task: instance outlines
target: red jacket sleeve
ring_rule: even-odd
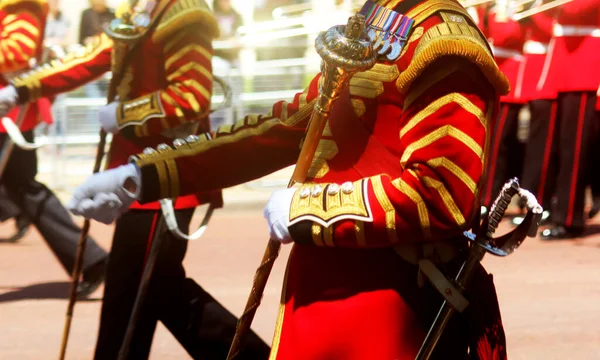
[[[232,125],[225,125],[210,133],[203,134],[198,139],[153,153],[139,155],[135,162],[141,167],[143,181],[141,199],[142,203],[164,198],[171,198],[196,192],[205,192],[243,183],[255,179],[292,164],[296,161],[299,154],[301,141],[305,133],[306,126],[318,94],[318,81],[321,77],[317,76],[303,93],[297,94],[291,103],[281,101],[275,104],[269,114],[247,116]],[[210,177],[205,173],[210,168]]]
[[[43,31],[45,24],[45,18],[47,14],[47,6],[45,3],[33,1],[22,1],[12,4],[0,4],[1,29],[0,44],[0,72],[3,74],[26,69],[30,66],[30,60],[35,59],[40,51],[40,47],[43,36]]]
[[[71,53],[61,59],[50,62],[37,68],[32,72],[23,77],[15,79],[13,83],[18,89],[20,102],[34,101],[42,97],[51,97],[61,93],[68,92],[93,80],[110,70],[111,62],[112,40],[103,34],[97,37],[93,43],[77,52]]]

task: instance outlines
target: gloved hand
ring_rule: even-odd
[[[291,203],[295,192],[298,189],[290,188],[289,189],[279,190],[272,194],[264,210],[264,216],[267,220],[269,228],[271,239],[286,244],[293,242],[292,238],[289,231],[288,226]]]
[[[127,211],[132,203],[136,200],[140,193],[141,189],[141,176],[137,167],[133,164],[128,164],[107,171],[92,175],[85,183],[81,185],[76,189],[72,199],[67,206],[70,211],[74,214],[83,216],[88,219],[93,219],[106,224],[110,224],[122,214]]]
[[[18,95],[15,86],[9,85],[0,90],[0,118],[5,116],[11,109],[17,105]]]
[[[98,119],[100,123],[102,128],[108,133],[112,133],[114,134],[119,132],[117,121],[117,109],[119,105],[119,101],[115,101],[108,104],[98,108]]]

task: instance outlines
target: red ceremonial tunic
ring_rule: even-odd
[[[44,31],[48,9],[47,0],[21,0],[19,1],[0,1],[0,29],[2,33],[0,41],[0,87],[7,86],[11,79],[29,69],[41,55],[43,48]],[[30,105],[20,127],[20,131],[28,131],[34,129],[40,121],[52,123],[52,117],[50,101],[43,97]],[[21,108],[14,108],[6,116],[16,121]],[[0,133],[7,132],[0,122]]]
[[[545,99],[555,99],[557,95],[556,90],[551,88],[548,83],[538,89],[538,84],[543,72],[544,65],[548,51],[549,44],[552,38],[554,15],[549,12],[543,12],[532,16],[529,20],[523,22],[526,39],[523,50],[524,56],[524,67],[522,81],[517,84],[515,91],[518,97],[526,101]]]
[[[524,57],[522,52],[525,41],[524,29],[519,22],[507,19],[505,20],[497,21],[495,11],[492,9],[488,16],[487,29],[487,34],[493,47],[493,52],[498,66],[508,79],[511,87],[509,94],[501,97],[499,101],[509,103],[524,103],[526,102],[517,91],[519,88],[517,85],[523,82],[524,72]]]
[[[211,65],[212,51],[211,40],[218,32],[216,22],[206,4],[200,1],[186,2],[175,8],[176,1],[172,0],[155,30],[145,38],[140,46],[130,54],[131,58],[123,70],[123,78],[118,86],[119,106],[117,112],[119,133],[113,135],[107,162],[108,168],[114,168],[127,163],[130,156],[162,143],[171,143],[176,138],[188,134],[207,131],[209,126],[207,114],[209,110],[212,88],[212,69]],[[20,101],[35,100],[41,96],[50,96],[69,91],[96,79],[108,71],[121,68],[123,47],[104,34],[82,52],[70,54],[60,60],[51,62],[50,67],[42,67],[25,78],[14,81],[20,92]],[[217,206],[221,202],[220,193],[215,194],[191,195],[176,198],[175,208],[189,208],[208,201],[216,201]],[[159,209],[159,202],[142,205],[136,202],[131,207],[137,209]]]
[[[551,42],[548,57],[545,63],[539,87],[548,86],[559,92],[588,91],[596,91],[600,82],[600,57],[598,53],[600,46],[600,0],[574,0],[562,6],[557,10],[553,32],[554,36]]]
[[[424,246],[448,246],[453,250],[465,244],[456,236],[469,226],[479,205],[479,194],[483,181],[488,125],[494,114],[499,94],[508,92],[508,83],[495,64],[485,39],[460,5],[452,1],[422,1],[406,14],[416,21],[406,49],[394,62],[379,62],[373,69],[355,75],[350,82],[348,93],[339,100],[320,141],[306,183],[295,192],[290,215],[292,236],[296,242],[290,258],[272,350],[272,359],[413,360],[441,303],[439,294],[419,288],[416,262],[402,260],[413,254],[418,259]],[[216,189],[246,182],[295,163],[318,92],[319,75],[302,94],[297,94],[291,103],[282,101],[275,104],[269,114],[247,116],[235,124],[222,127],[195,143],[154,154],[140,154],[136,161],[142,172],[142,201],[175,196],[170,179],[179,178],[178,190],[183,193]],[[506,359],[503,330],[495,302],[482,301],[488,310],[478,312],[475,298],[470,298],[475,321],[486,325],[469,327],[470,331],[450,329],[437,350],[447,359],[466,358],[464,338],[475,339],[469,345],[480,359]],[[493,286],[484,288],[474,285],[481,296],[494,299]],[[379,1],[393,9],[399,1]]]

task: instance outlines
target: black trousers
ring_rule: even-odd
[[[164,237],[152,276],[142,312],[134,334],[129,353],[129,359],[148,359],[151,345],[157,322],[161,321],[194,359],[209,359],[222,360],[226,358],[235,330],[237,318],[227,310],[191,279],[187,278],[182,264],[187,248],[187,242],[176,238],[167,231]],[[156,226],[159,211],[133,210],[123,215],[117,222],[110,258],[108,263],[104,297],[102,308],[99,334],[95,355],[96,360],[116,359],[124,337]],[[239,359],[268,359],[270,349],[254,332],[248,336],[245,349]],[[188,229],[193,213],[193,209],[175,211],[181,229]]]
[[[518,141],[518,117],[522,106],[521,104],[501,103],[499,112],[496,120],[492,127],[490,146],[488,156],[487,181],[484,191],[483,205],[488,206],[493,202],[504,184],[512,177],[520,177],[523,163],[523,144]]]
[[[596,126],[595,92],[568,92],[559,94],[558,98],[557,135],[558,171],[556,182],[557,203],[552,215],[552,220],[555,224],[569,227],[582,228],[585,222],[584,215],[584,206],[585,188],[589,182],[590,166],[598,166],[590,162],[591,158],[592,143],[595,138],[594,130]]]
[[[0,186],[0,222],[3,222],[15,217],[21,215],[21,212],[19,208],[10,198],[6,192],[5,186]]]
[[[65,270],[70,274],[73,270],[78,242],[81,230],[73,221],[70,215],[51,190],[34,179],[37,173],[37,155],[35,151],[25,151],[15,146],[0,181],[10,199],[19,209],[21,213],[28,217],[36,227]],[[88,238],[84,259],[83,271],[102,261],[106,261],[107,253],[95,243],[93,239]],[[28,141],[33,141],[33,134],[31,130],[23,134]],[[0,147],[2,147],[7,137],[7,134],[0,134]]]
[[[552,198],[555,193],[556,183],[557,159],[557,130],[557,104],[556,100],[536,100],[530,102],[529,105],[531,116],[529,126],[529,134],[526,147],[521,186],[534,194],[544,209],[550,210]]]

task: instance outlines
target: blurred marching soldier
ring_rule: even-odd
[[[496,65],[486,41],[462,6],[453,1],[368,1],[363,9],[372,37],[408,40],[398,44],[397,53],[383,56],[372,69],[355,75],[335,106],[324,131],[306,183],[299,187],[274,192],[265,210],[273,240],[295,244],[290,257],[272,351],[272,359],[414,359],[443,298],[425,279],[417,264],[420,259],[429,258],[451,274],[456,270],[466,245],[460,234],[478,220],[479,199],[486,160],[488,125],[495,114],[499,94],[506,94],[510,85]],[[237,122],[183,143],[138,155],[134,163],[96,175],[80,187],[74,195],[72,212],[107,221],[118,216],[135,197],[143,203],[201,191],[210,191],[252,180],[295,163],[318,94],[321,75],[316,76],[305,91],[296,95],[292,102],[279,101],[267,115],[249,115]],[[435,359],[464,359],[469,351],[480,359],[506,359],[503,329],[491,276],[478,268],[467,316],[454,317],[440,341]],[[106,201],[105,197],[119,199],[123,206]],[[373,24],[397,24],[386,29]]]
[[[542,73],[552,35],[553,19],[553,11],[548,11],[536,14],[520,21],[524,30],[526,39],[523,50],[523,78],[516,86],[516,91],[523,100],[527,101],[531,115],[529,125],[528,137],[526,145],[521,185],[525,188],[532,189],[542,205],[544,209],[551,209],[552,198],[555,193],[556,174],[556,146],[555,142],[557,109],[556,92],[547,82],[538,88],[538,83]],[[517,224],[524,219],[521,215],[513,219],[513,223]],[[542,220],[545,221],[549,219],[550,211],[545,211]],[[542,1],[538,1],[532,4],[532,8],[541,5]]]
[[[600,45],[600,0],[574,0],[557,9],[550,51],[544,65],[538,88],[550,87],[558,92],[557,124],[557,145],[560,150],[557,180],[557,203],[551,217],[554,227],[542,231],[542,238],[547,240],[571,238],[583,235],[584,225],[584,207],[585,189],[589,181],[589,167],[597,117],[595,109],[596,91],[600,82],[600,56],[598,52]]]
[[[14,243],[20,241],[27,232],[31,224],[30,220],[22,213],[20,209],[10,198],[6,192],[6,189],[2,186],[0,186],[0,223],[8,220],[14,217],[16,230],[14,234],[0,240],[2,242]]]
[[[108,156],[108,168],[114,168],[127,163],[129,156],[179,136],[193,135],[196,131],[207,132],[212,86],[211,58],[212,54],[211,40],[218,35],[217,23],[204,0],[165,0],[158,2],[148,1],[138,6],[126,0],[118,10],[118,18],[107,31],[113,38],[103,34],[86,47],[84,52],[71,54],[62,59],[43,66],[26,76],[14,80],[10,88],[15,95],[13,99],[0,92],[0,99],[5,106],[34,102],[42,96],[50,96],[69,91],[91,81],[112,69],[114,74],[124,74],[118,84],[118,100],[100,108],[98,118],[104,130],[114,134]],[[233,337],[237,319],[191,279],[187,279],[182,263],[188,244],[167,232],[158,256],[145,303],[135,330],[129,353],[131,358],[144,359],[148,357],[157,322],[161,320],[194,359],[224,359]],[[160,209],[158,202],[142,204],[136,202],[130,205],[131,211],[121,217],[117,223],[106,273],[106,282],[95,359],[116,359],[121,346],[154,233]],[[220,207],[221,193],[175,197],[176,217],[181,228],[187,231],[195,208],[198,204],[214,201]],[[270,348],[253,333],[243,358],[252,359],[266,358]],[[132,52],[128,44],[117,38],[137,33],[150,24],[156,25],[141,39],[142,43]],[[124,34],[115,32],[123,27],[127,30]]]
[[[10,155],[7,165],[2,174],[2,186],[6,188],[6,193],[26,219],[32,221],[65,270],[71,275],[75,260],[77,245],[81,230],[73,221],[70,215],[50,189],[35,180],[37,172],[37,161],[36,152],[23,150],[15,146]],[[3,75],[0,81],[0,86],[3,99],[16,99],[17,95],[13,87],[8,85],[9,81],[30,68],[41,56],[43,49],[44,28],[49,4],[44,0],[20,0],[18,1],[0,1],[0,20],[2,31],[0,42],[0,71]],[[107,253],[89,238],[84,260],[83,281],[78,289],[78,295],[83,298],[92,293],[101,283],[104,277],[104,271]],[[26,140],[32,141],[34,136],[33,131],[40,121],[51,122],[50,102],[46,98],[38,97],[28,106],[20,128]],[[16,108],[9,112],[4,102],[0,107],[3,114],[14,120],[18,117],[20,109]],[[7,138],[6,130],[0,124],[0,148],[2,148]]]
[[[507,180],[512,177],[520,176],[523,162],[523,146],[517,136],[519,125],[519,114],[525,102],[521,95],[520,84],[524,76],[523,45],[525,41],[523,29],[519,23],[509,18],[507,13],[508,9],[508,3],[499,1],[490,11],[487,16],[487,35],[492,45],[493,53],[499,68],[509,80],[511,86],[509,94],[500,97],[500,107],[497,118],[492,122],[491,139],[489,151],[490,156],[487,171],[487,182],[484,193],[483,206],[489,206]]]

